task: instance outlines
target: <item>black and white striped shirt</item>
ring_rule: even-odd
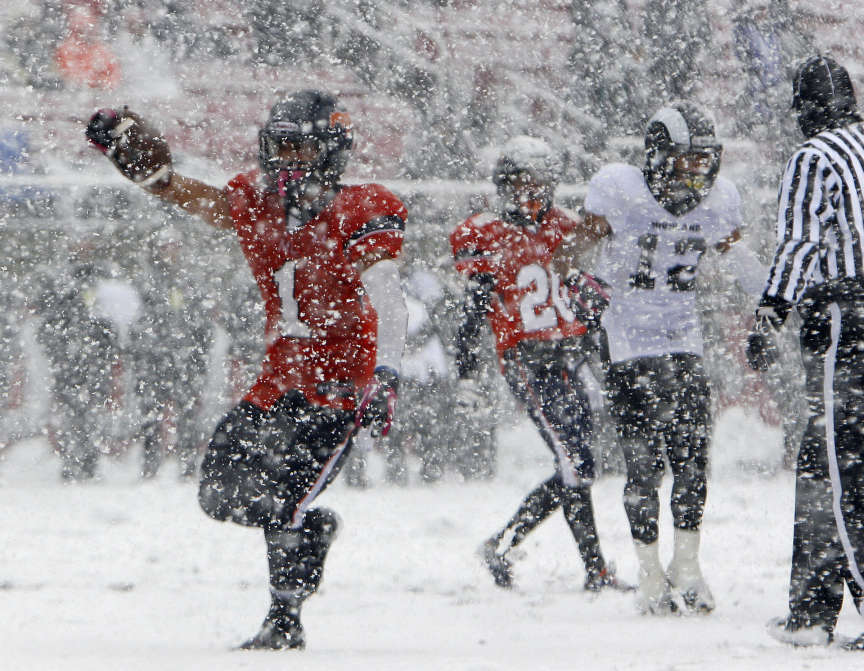
[[[864,279],[864,123],[853,123],[845,127],[823,131],[806,141],[788,161],[780,187],[777,226],[778,243],[765,290],[766,295],[780,298],[796,304],[806,290],[834,279]]]

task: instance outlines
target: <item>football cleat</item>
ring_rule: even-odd
[[[636,601],[639,612],[645,615],[664,616],[677,614],[679,610],[678,605],[672,597],[671,591],[668,582],[664,580],[658,581],[657,585],[652,584],[649,586],[644,579],[638,587]]]
[[[495,537],[486,541],[480,548],[479,553],[487,568],[492,575],[496,585],[505,589],[510,589],[513,585],[512,565],[504,553],[497,553],[498,541]]]
[[[622,581],[617,577],[614,564],[610,563],[601,571],[587,575],[583,587],[585,591],[597,593],[605,589],[627,592],[637,590],[636,586]]]
[[[700,540],[700,532],[696,530],[675,528],[675,550],[672,560],[666,569],[666,576],[674,597],[681,607],[689,612],[707,614],[715,609],[715,601],[710,589],[704,579],[698,559]]]
[[[821,625],[809,626],[804,626],[792,615],[785,618],[781,617],[771,619],[767,624],[767,629],[769,636],[782,643],[798,647],[827,646],[833,641],[833,633]]]
[[[833,643],[842,650],[853,651],[864,651],[864,633],[855,638],[850,638],[842,636],[836,636]]]
[[[241,644],[237,649],[246,650],[270,650],[293,649],[301,650],[305,648],[305,638],[302,625],[298,614],[285,613],[285,609],[273,606],[264,620],[258,633],[252,638]]]
[[[683,571],[676,567],[670,566],[667,576],[670,587],[676,599],[680,601],[685,609],[691,612],[706,614],[714,610],[716,604],[712,593],[701,574],[697,564],[695,572]]]

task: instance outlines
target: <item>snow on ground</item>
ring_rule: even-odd
[[[770,465],[780,463],[780,435],[738,409],[719,420],[703,545],[703,567],[719,604],[711,616],[652,618],[636,615],[632,595],[611,592],[592,597],[582,591],[583,569],[560,514],[549,520],[524,543],[525,558],[517,564],[518,588],[509,593],[496,588],[474,555],[477,545],[509,517],[522,496],[549,472],[550,462],[532,429],[523,423],[501,438],[500,476],[492,482],[399,487],[378,483],[369,490],[350,489],[339,480],[321,499],[343,516],[343,531],[332,549],[321,591],[308,602],[304,615],[308,648],[303,652],[240,652],[229,649],[255,631],[268,606],[263,538],[260,532],[210,520],[197,508],[195,485],[177,481],[168,466],[155,481],[140,483],[134,477],[137,455],[106,464],[99,483],[66,486],[57,480],[58,464],[41,440],[20,443],[9,450],[0,466],[0,668],[11,671],[123,669],[193,670],[280,669],[464,671],[599,669],[684,671],[861,668],[862,656],[833,649],[795,650],[778,645],[764,633],[764,622],[785,612],[792,528],[793,476]],[[636,566],[621,502],[622,476],[609,476],[596,483],[594,497],[604,549],[625,579],[635,580]],[[841,615],[840,632],[856,635],[864,627],[850,607]],[[661,542],[666,558],[670,553],[671,529],[665,505]],[[752,468],[754,454],[768,467]]]

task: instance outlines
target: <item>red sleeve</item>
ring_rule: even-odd
[[[399,198],[382,186],[375,184],[368,184],[345,188],[351,190],[346,199],[345,205],[350,212],[349,216],[342,216],[342,232],[348,260],[355,263],[372,251],[383,252],[387,258],[397,258],[401,253],[407,216],[407,210]]]
[[[486,231],[477,223],[489,223],[488,215],[477,215],[468,219],[451,233],[450,241],[457,271],[470,277],[478,273],[493,273],[497,262],[497,255],[491,251]],[[478,222],[478,218],[486,217],[483,222]]]

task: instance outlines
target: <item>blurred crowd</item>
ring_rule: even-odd
[[[175,62],[248,60],[268,67],[333,59],[353,72],[369,97],[382,93],[404,101],[419,115],[427,135],[415,139],[431,149],[411,154],[396,172],[407,177],[489,178],[481,149],[513,129],[515,117],[548,128],[563,147],[572,147],[568,178],[580,182],[595,169],[603,152],[615,151],[614,138],[639,135],[645,116],[661,96],[699,96],[707,65],[719,49],[706,0],[646,0],[639,21],[626,0],[599,4],[580,0],[561,4],[581,37],[570,44],[560,73],[537,65],[527,77],[545,84],[567,81],[565,88],[507,98],[502,91],[526,89],[519,77],[477,57],[476,67],[455,71],[447,35],[407,29],[388,20],[410,13],[412,3],[401,1],[343,3],[254,1],[235,12],[232,3],[210,3],[204,24],[200,4],[163,0],[41,0],[10,19],[0,50],[0,69],[33,90],[114,89],[122,78],[123,53],[111,36],[120,31],[149,42]],[[184,222],[168,211],[143,212],[119,190],[107,198],[98,192],[74,198],[35,184],[0,193],[2,235],[17,238],[15,268],[3,269],[0,318],[0,448],[30,435],[49,435],[67,479],[87,479],[99,473],[99,458],[138,449],[141,477],[155,476],[167,457],[177,458],[177,473],[190,476],[215,419],[248,385],[260,356],[255,344],[262,322],[251,277],[214,290],[211,269],[218,252],[203,248]],[[453,404],[454,283],[442,233],[468,211],[459,204],[433,205],[414,199],[411,225],[427,229],[409,242],[404,281],[411,311],[401,406],[408,409],[390,436],[370,446],[384,461],[385,479],[394,483],[435,482],[450,472],[467,479],[491,477],[496,469],[495,427],[506,421],[509,395],[500,388],[490,352],[483,380],[488,403],[476,409]],[[794,138],[785,94],[791,66],[812,48],[812,14],[793,10],[787,0],[730,2],[728,46],[737,60],[731,71],[745,77],[740,98],[727,103],[735,118],[720,119],[722,128],[758,143],[768,161],[785,154]],[[763,420],[783,427],[790,452],[797,443],[800,391],[743,372],[742,340],[723,338],[710,325],[725,317],[739,323],[747,301],[730,287],[706,306],[707,365],[717,380],[718,404],[732,405],[744,390],[761,398]],[[25,133],[0,129],[0,169],[5,175],[40,174]],[[350,483],[363,487],[371,481],[365,463],[379,456],[358,452],[348,470]],[[616,468],[614,452],[601,435],[597,446],[609,468]],[[429,0],[416,11],[443,11],[455,2]],[[45,231],[27,231],[31,222],[57,218]],[[785,366],[800,369],[792,342]],[[750,208],[757,216],[774,207],[760,202]],[[50,233],[73,220],[84,227]]]
[[[116,244],[104,233],[81,234],[55,255],[4,276],[12,286],[3,286],[3,337],[0,341],[2,397],[0,420],[5,445],[38,435],[46,436],[60,459],[62,478],[83,481],[99,474],[99,459],[123,457],[134,448],[138,471],[143,478],[153,477],[170,457],[177,461],[178,476],[193,476],[213,422],[255,372],[249,368],[257,358],[250,332],[260,328],[254,296],[242,286],[222,294],[232,304],[214,303],[205,270],[190,257],[189,238],[169,224],[159,229],[127,234],[127,245],[137,245],[137,258],[115,259]]]

